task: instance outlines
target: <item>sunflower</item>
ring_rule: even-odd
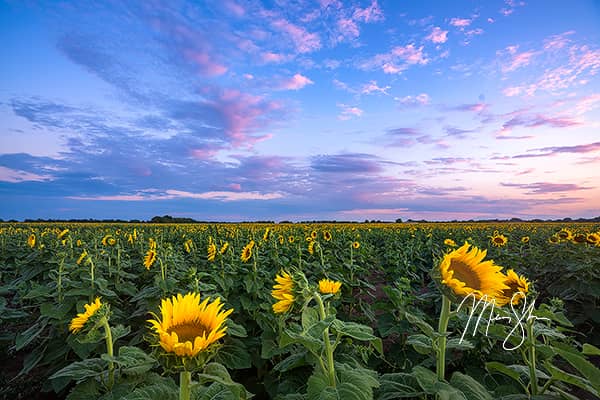
[[[519,276],[514,270],[510,269],[505,276],[505,280],[504,283],[510,288],[502,290],[501,298],[499,302],[500,305],[511,303],[514,305],[518,305],[521,301],[521,300],[525,298],[529,291],[529,287],[530,283],[524,276]]]
[[[473,294],[477,300],[482,299],[490,301],[500,296],[502,291],[509,288],[504,282],[505,278],[501,271],[502,267],[495,265],[492,260],[483,261],[487,253],[487,250],[481,250],[474,246],[469,250],[471,246],[467,241],[463,246],[445,255],[438,266],[433,272],[438,281],[443,285],[442,290],[446,293],[455,298],[463,298],[469,295]]]
[[[219,252],[222,255],[224,255],[227,250],[229,246],[229,243],[227,242],[225,242],[220,249]]]
[[[354,249],[358,249],[360,247],[360,243],[358,241],[354,241],[352,244],[352,246]]]
[[[207,258],[209,262],[213,262],[215,259],[216,254],[217,252],[217,248],[215,244],[214,243],[210,243],[208,246],[207,251]]]
[[[589,244],[593,244],[597,245],[600,244],[600,234],[596,233],[589,233],[586,237],[586,242]]]
[[[342,283],[338,281],[334,281],[327,279],[323,279],[319,281],[319,291],[323,294],[334,294],[334,295],[338,293],[341,287]]]
[[[157,255],[156,250],[153,249],[149,249],[146,254],[144,258],[144,266],[145,266],[147,270],[149,270],[156,260]]]
[[[311,240],[308,245],[308,250],[309,254],[313,255],[314,253],[314,248],[315,242]]]
[[[200,294],[189,293],[184,296],[180,294],[169,299],[162,299],[160,310],[162,316],[153,315],[155,319],[148,320],[159,337],[159,344],[165,351],[181,357],[194,357],[224,336],[227,328],[225,324],[227,318],[234,310],[221,310],[223,306],[219,298],[209,304],[209,297],[200,304]]]
[[[84,248],[84,250],[76,261],[77,265],[80,265],[83,261],[88,255],[87,251]]]
[[[560,242],[560,239],[558,235],[557,234],[553,234],[555,235],[550,236],[548,240],[548,242],[552,244],[556,244]]]
[[[572,242],[577,243],[585,243],[586,241],[586,235],[582,233],[577,233],[575,234],[574,234],[571,240]]]
[[[278,241],[280,245],[283,245],[285,241],[285,238],[284,237],[280,235],[278,238]]]
[[[567,228],[562,228],[558,233],[557,231],[556,236],[562,241],[567,241],[572,239],[573,238],[573,234],[572,231]]]
[[[288,242],[291,244],[292,243],[294,243],[295,239],[295,237],[293,236],[289,236],[288,238]]]
[[[323,239],[326,241],[330,241],[332,237],[331,233],[328,231],[324,231],[323,234]]]
[[[27,243],[30,248],[35,248],[36,238],[35,234],[32,233],[28,238]]]
[[[80,313],[74,318],[72,320],[70,324],[69,329],[72,333],[76,333],[83,329],[86,324],[98,311],[103,305],[98,296],[93,303],[84,305],[85,311],[84,313]]]
[[[498,233],[498,231],[494,231],[494,232],[493,236],[490,236],[490,239],[493,246],[497,247],[501,247],[506,245],[508,241],[507,237],[503,235]]]
[[[292,306],[295,300],[295,297],[293,292],[294,284],[292,276],[285,271],[281,271],[276,277],[275,279],[277,283],[273,286],[272,297],[279,301],[272,305],[273,313],[280,314],[287,312]]]
[[[448,238],[444,240],[444,243],[445,245],[455,247],[456,245],[455,241],[451,239]]]
[[[189,239],[184,242],[184,249],[188,254],[191,253],[191,252],[193,248],[193,240],[191,239]]]
[[[252,250],[255,244],[253,240],[252,240],[243,248],[242,253],[240,259],[241,257],[242,262],[248,262],[248,261],[252,256]]]
[[[69,229],[65,229],[61,231],[57,236],[58,239],[62,239],[69,231]]]
[[[525,244],[525,243],[529,243],[530,239],[529,236],[525,236],[521,238],[521,242]]]
[[[267,227],[264,233],[263,237],[263,241],[267,241],[269,238],[270,229],[271,228]]]
[[[318,235],[317,233],[318,232],[314,230],[312,231],[311,232],[310,236],[312,239],[316,239]]]

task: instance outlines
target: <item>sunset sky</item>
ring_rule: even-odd
[[[1,219],[50,218],[100,218],[149,219],[157,214],[217,221],[266,220],[349,220],[533,218],[593,217],[600,215],[600,2],[592,0],[386,1],[299,0],[139,1],[0,1],[0,215]]]

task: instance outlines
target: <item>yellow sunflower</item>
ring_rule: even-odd
[[[574,234],[571,240],[572,242],[577,243],[585,243],[586,241],[586,235],[582,233],[577,233],[575,234]]]
[[[80,265],[82,262],[88,255],[87,251],[84,248],[84,250],[76,261],[77,265]]]
[[[358,249],[360,247],[360,243],[358,241],[354,241],[352,244],[352,246],[354,249]]]
[[[502,267],[495,265],[492,260],[483,261],[488,251],[481,250],[474,246],[469,250],[471,246],[467,241],[463,246],[445,255],[441,261],[437,269],[434,270],[434,274],[444,286],[447,292],[455,297],[461,298],[473,294],[477,300],[482,299],[490,301],[500,296],[502,291],[509,288],[504,282],[505,276],[500,272]]]
[[[312,231],[311,232],[310,236],[312,239],[316,239],[318,235],[317,233],[318,232],[314,230]]]
[[[315,242],[311,240],[308,245],[308,250],[309,254],[313,255],[314,253],[314,248]]]
[[[153,249],[149,249],[146,254],[144,258],[144,266],[145,266],[147,270],[149,270],[156,260],[157,255],[156,250]]]
[[[153,315],[155,319],[147,320],[159,337],[159,344],[165,351],[183,357],[194,357],[224,336],[227,328],[225,324],[228,316],[232,313],[233,309],[222,311],[223,304],[218,298],[209,304],[209,297],[200,304],[200,294],[189,293],[184,296],[180,294],[169,299],[163,299],[160,306],[161,316]]]
[[[555,235],[550,236],[548,240],[548,242],[552,244],[556,244],[560,242],[560,239],[558,235],[557,234],[553,234]]]
[[[600,244],[600,234],[596,233],[589,233],[586,237],[586,242],[589,244],[593,244],[597,245]]]
[[[334,295],[338,293],[341,287],[342,283],[338,281],[334,281],[327,279],[323,279],[319,281],[319,291],[324,294],[334,294]]]
[[[557,231],[556,236],[562,241],[567,241],[572,239],[573,238],[573,234],[572,231],[567,228],[562,228],[558,233]]]
[[[525,243],[529,243],[530,239],[529,236],[525,236],[521,238],[521,242],[525,244]]]
[[[85,325],[88,321],[102,306],[102,304],[98,296],[93,303],[84,305],[85,311],[84,313],[80,313],[74,318],[72,320],[70,324],[69,329],[72,333],[76,333],[80,331]]]
[[[455,247],[456,245],[455,241],[451,239],[448,238],[444,240],[444,243],[445,245]]]
[[[30,248],[34,248],[35,247],[36,239],[35,234],[31,234],[28,238],[27,243]]]
[[[493,246],[497,247],[501,247],[507,244],[508,240],[506,236],[503,235],[498,233],[498,231],[494,231],[494,232],[493,236],[490,236],[490,239]]]
[[[279,314],[287,312],[292,306],[295,300],[295,297],[293,292],[294,284],[292,276],[284,271],[283,270],[275,279],[277,283],[273,286],[272,297],[278,300],[272,307],[274,313]]]
[[[69,229],[65,229],[61,231],[57,236],[58,239],[62,239],[69,231]]]
[[[207,251],[207,258],[209,262],[213,262],[215,259],[217,251],[217,248],[215,244],[214,243],[210,243],[208,246]]]
[[[222,255],[224,255],[227,250],[229,246],[229,243],[227,242],[225,242],[220,249],[219,252]]]
[[[288,238],[288,242],[290,243],[294,243],[295,239],[295,237],[293,236],[289,236]]]
[[[519,276],[514,270],[510,269],[505,276],[504,282],[508,287],[508,289],[504,289],[501,294],[499,301],[499,305],[502,305],[510,303],[517,305],[525,298],[529,291],[529,281],[523,276]]]
[[[328,231],[324,231],[323,234],[323,239],[326,241],[330,241],[332,237],[331,233]]]
[[[242,253],[240,259],[241,257],[242,262],[248,262],[252,255],[252,250],[254,246],[255,242],[252,240],[243,248]]]

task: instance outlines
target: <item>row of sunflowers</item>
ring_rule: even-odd
[[[4,396],[17,394],[19,381],[37,376],[42,390],[55,392],[59,398],[192,399],[239,399],[250,398],[299,399],[355,399],[442,398],[447,399],[592,398],[599,395],[600,370],[593,365],[600,353],[592,333],[600,324],[594,313],[598,298],[600,239],[598,225],[584,224],[315,224],[91,225],[15,224],[0,227],[2,255],[0,317],[8,333],[2,337],[7,358],[23,355],[22,371],[15,377],[4,377]]]

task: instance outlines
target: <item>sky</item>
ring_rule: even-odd
[[[146,220],[160,214],[206,221],[304,220],[464,220],[475,219],[593,217],[600,215],[600,2],[596,0],[497,0],[475,1],[328,0],[110,1],[0,1],[0,187],[0,217],[4,219],[47,218],[60,219],[113,218]]]

